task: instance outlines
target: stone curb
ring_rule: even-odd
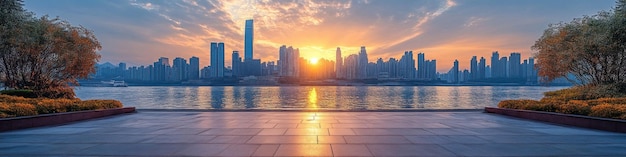
[[[510,109],[490,107],[485,107],[485,112],[489,113],[493,113],[503,115],[532,120],[553,123],[573,126],[609,131],[626,133],[626,120],[611,119],[577,115],[547,112],[524,110]]]
[[[120,108],[100,110],[81,111],[73,112],[69,112],[29,116],[0,119],[0,132],[5,131],[21,129],[36,127],[53,125],[57,125],[66,123],[97,118],[126,113],[135,112],[135,107],[123,107],[125,108]]]

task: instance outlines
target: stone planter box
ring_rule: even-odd
[[[37,127],[43,126],[56,125],[78,121],[97,118],[120,114],[127,113],[135,112],[135,107],[125,107],[123,108],[110,109],[102,110],[95,110],[85,111],[69,112],[49,114],[38,115],[34,116],[27,116],[10,118],[0,119],[0,132],[4,131]]]
[[[576,115],[547,112],[525,110],[509,109],[489,107],[485,107],[485,112],[498,114],[520,118],[552,123],[574,126],[608,131],[626,133],[626,120],[611,119]]]

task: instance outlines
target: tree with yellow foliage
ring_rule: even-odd
[[[571,82],[583,85],[599,85],[622,84],[626,84],[626,46],[624,45],[626,40],[626,13],[625,9],[626,4],[626,0],[619,0],[613,12],[608,12],[604,11],[592,16],[585,16],[581,18],[577,18],[567,24],[563,22],[551,25],[535,43],[532,49],[538,51],[535,55],[538,61],[537,67],[540,75],[544,81],[550,81],[560,77],[565,77],[569,74],[573,74],[577,80],[570,80]]]

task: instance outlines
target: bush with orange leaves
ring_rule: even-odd
[[[21,97],[4,95],[0,95],[0,118],[4,118],[24,116],[31,116],[41,114],[45,114],[67,112],[90,110],[98,110],[115,108],[119,108],[123,107],[122,102],[115,100],[90,100],[82,101],[79,99],[56,99],[34,98],[25,98]]]

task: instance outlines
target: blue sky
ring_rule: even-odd
[[[344,57],[357,52],[361,46],[366,46],[370,62],[382,57],[386,60],[391,57],[399,58],[407,50],[425,53],[427,59],[437,59],[439,72],[445,72],[450,68],[454,60],[458,59],[462,68],[467,68],[472,55],[488,58],[494,50],[506,55],[512,52],[521,52],[523,58],[530,57],[533,52],[529,49],[550,23],[567,22],[584,15],[592,15],[602,10],[610,11],[616,2],[612,0],[422,0],[369,0],[339,1],[239,0],[218,1],[214,0],[151,1],[135,0],[31,0],[25,2],[25,8],[39,15],[57,16],[75,25],[81,25],[93,30],[103,47],[101,62],[125,62],[131,65],[149,65],[161,56],[172,58],[178,57],[189,58],[193,56],[200,57],[201,66],[207,66],[209,62],[209,43],[217,41],[226,43],[226,66],[230,63],[230,54],[234,49],[243,52],[243,36],[244,20],[255,19],[255,34],[254,57],[267,61],[278,60],[278,48],[282,45],[289,45],[300,48],[301,56],[308,58],[322,58],[334,60],[336,47],[341,47]]]

